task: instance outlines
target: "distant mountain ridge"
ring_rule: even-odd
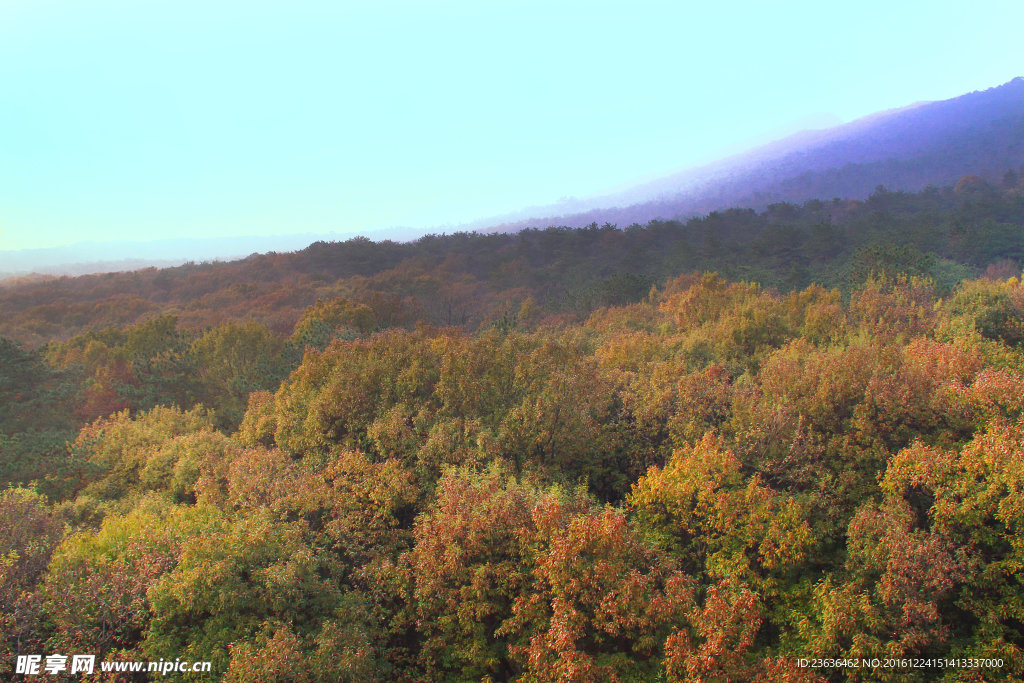
[[[57,248],[0,251],[0,279],[36,273],[71,275],[177,265],[191,261],[230,260],[254,253],[298,251],[317,241],[344,241],[359,234],[375,240],[409,241],[430,232],[516,232],[526,228],[556,226],[581,227],[593,223],[625,226],[657,219],[683,219],[733,207],[764,209],[770,204],[786,201],[800,203],[808,199],[865,198],[880,184],[891,190],[918,191],[929,185],[954,185],[964,175],[977,175],[994,184],[1008,168],[1024,172],[1024,76],[1003,85],[938,102],[922,102],[866,116],[852,122],[818,130],[806,130],[737,155],[648,182],[609,195],[525,210],[461,225],[422,229],[400,228],[344,233],[169,239],[150,241],[84,242]]]
[[[1024,78],[1018,77],[1003,85],[942,101],[917,103],[897,109],[876,113],[846,124],[822,130],[804,131],[739,155],[659,179],[603,199],[606,206],[576,213],[556,213],[558,206],[547,207],[552,213],[522,220],[486,225],[487,221],[478,221],[472,226],[489,231],[515,232],[524,228],[557,225],[579,227],[595,222],[617,224],[621,227],[654,219],[685,218],[735,206],[759,209],[780,201],[800,202],[815,198],[865,198],[879,184],[894,190],[917,191],[929,185],[953,185],[963,175],[978,175],[993,183],[1008,169],[1019,170],[1024,163]]]
[[[75,276],[93,273],[125,271],[149,267],[166,268],[190,262],[223,261],[243,258],[253,253],[288,252],[301,250],[318,241],[343,241],[359,235],[367,235],[378,241],[415,239],[423,233],[407,228],[392,228],[382,230],[346,233],[310,233],[256,236],[194,238],[174,238],[145,241],[131,241],[127,240],[106,242],[86,241],[60,247],[14,250],[0,250],[0,279],[24,276],[33,272],[43,274]]]

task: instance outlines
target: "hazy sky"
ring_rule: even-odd
[[[828,111],[845,121],[876,111],[992,87],[1024,73],[1024,2],[730,2],[424,2],[290,2],[0,0],[0,250],[55,246],[77,241],[361,230],[383,227],[455,224],[573,195],[583,197],[638,179],[675,171],[796,120]]]

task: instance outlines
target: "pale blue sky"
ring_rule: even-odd
[[[0,250],[52,246],[79,241],[363,230],[393,226],[429,227],[464,222],[574,195],[582,198],[642,178],[670,173],[809,115],[828,111],[846,121],[883,109],[993,87],[1024,73],[1024,1],[997,2],[566,2],[260,2],[0,0]]]

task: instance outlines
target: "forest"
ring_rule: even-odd
[[[11,678],[17,654],[83,652],[107,660],[211,660],[212,673],[109,674],[110,680],[444,682],[779,682],[1024,680],[1024,181],[1009,170],[998,187],[969,175],[954,186],[907,193],[879,187],[866,201],[833,199],[723,211],[683,221],[428,236],[407,244],[356,239],[235,261],[69,278],[32,277],[1,283],[0,308],[0,674]],[[816,667],[800,663],[819,658],[932,662],[922,666]],[[985,666],[938,664],[953,659],[999,663]]]

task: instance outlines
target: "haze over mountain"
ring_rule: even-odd
[[[1017,170],[1024,162],[1024,78],[1018,77],[1003,85],[938,102],[922,102],[870,115],[846,124],[819,130],[806,130],[752,150],[707,165],[657,179],[611,195],[575,201],[574,206],[558,205],[531,208],[531,216],[475,221],[471,228],[509,231],[552,225],[575,227],[608,222],[622,226],[656,219],[684,218],[734,206],[760,209],[780,201],[800,202],[814,198],[864,198],[880,184],[891,190],[917,191],[929,185],[954,185],[962,176],[972,174],[994,183],[1010,168]]]
[[[735,206],[759,209],[780,201],[799,202],[814,198],[864,198],[880,184],[891,190],[917,191],[929,185],[953,185],[964,175],[975,174],[994,184],[1009,168],[1024,170],[1024,78],[1019,77],[1003,85],[938,102],[920,102],[839,125],[836,118],[821,114],[804,120],[817,130],[804,130],[737,155],[605,195],[579,200],[572,198],[548,207],[532,207],[500,217],[477,220],[468,224],[423,230],[397,228],[361,233],[374,240],[409,240],[431,232],[462,230],[514,232],[528,227],[565,226],[574,227],[607,222],[622,227],[655,219],[685,218]],[[36,272],[65,275],[177,265],[188,261],[227,260],[258,252],[299,250],[313,242],[347,240],[356,233],[305,234],[80,243],[58,248],[0,251],[0,277]]]
[[[62,247],[0,251],[0,278],[26,275],[32,272],[43,274],[75,276],[94,273],[127,271],[147,267],[165,268],[180,265],[188,262],[221,261],[243,258],[253,253],[288,252],[302,249],[317,241],[335,241],[348,239],[356,235],[332,232],[320,234],[311,233],[225,237],[163,239],[146,241],[84,241]],[[419,236],[423,233],[405,227],[365,232],[366,237],[376,240],[409,240]]]

